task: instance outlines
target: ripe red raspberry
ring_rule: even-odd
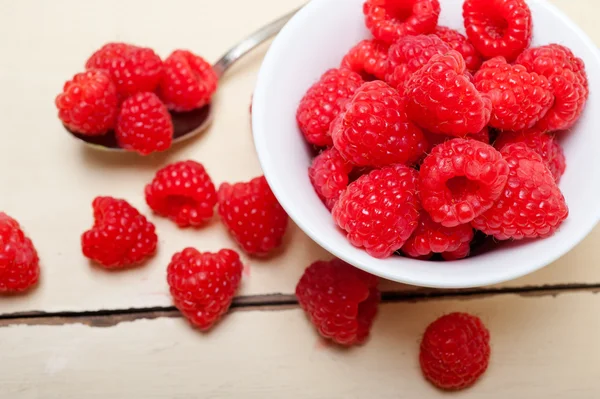
[[[564,198],[553,177],[540,156],[533,150],[523,143],[518,143],[505,146],[500,152],[508,163],[510,170],[507,184],[502,194],[491,208],[472,221],[473,227],[499,240],[547,237],[553,235],[560,225],[568,217],[568,208]]]
[[[126,99],[121,106],[117,121],[116,129],[116,136],[119,146],[127,150],[137,152],[142,155],[148,155],[154,152],[167,150],[171,146],[174,130],[171,116],[165,106],[154,93],[146,92],[140,92]]]
[[[321,335],[341,345],[349,346],[363,344],[369,336],[370,329],[377,312],[380,296],[377,277],[355,268],[338,259],[334,259],[330,261],[316,261],[308,267],[296,286],[296,293],[299,303]]]
[[[375,38],[391,44],[403,36],[423,34],[431,33],[436,27],[440,11],[440,5],[438,0],[366,0],[363,7],[367,27],[372,33]]]
[[[97,70],[89,70],[85,72],[76,74],[73,79],[64,83],[63,92],[58,95],[55,100],[59,118],[68,129],[81,134],[92,136],[102,135],[115,127],[118,108],[117,90],[110,77],[105,71]]]
[[[439,388],[447,390],[457,390],[466,388],[475,383],[480,376],[484,373],[488,366],[490,354],[490,333],[479,318],[465,313],[450,313],[439,318],[428,326],[421,341],[419,358],[422,372],[426,379]]]
[[[364,80],[384,79],[387,71],[387,61],[389,48],[389,44],[375,40],[363,40],[353,47],[343,58],[341,64],[341,68],[347,68],[359,73]]]
[[[444,42],[448,44],[451,49],[460,53],[463,57],[465,61],[467,69],[472,72],[478,70],[482,62],[481,57],[471,42],[466,37],[456,30],[442,26],[437,26],[433,34],[441,38]]]
[[[517,132],[504,132],[500,134],[494,145],[498,150],[502,150],[506,145],[517,143],[524,143],[531,149],[538,153],[552,174],[558,184],[566,168],[566,160],[561,146],[555,139],[554,135],[535,128],[526,130]]]
[[[336,148],[331,148],[324,151],[314,159],[309,169],[309,176],[311,183],[319,197],[325,204],[330,211],[348,185],[349,181],[349,175],[352,171],[352,167],[341,155]]]
[[[24,292],[38,283],[40,271],[38,254],[31,240],[23,232],[18,222],[3,212],[0,212],[0,294],[8,294]]]
[[[218,77],[211,65],[201,57],[186,50],[176,50],[164,61],[165,69],[164,74],[159,86],[158,93],[169,109],[177,111],[187,111],[202,107],[210,102],[212,96],[217,89],[218,81]]]
[[[96,197],[92,204],[94,215],[94,223],[92,228],[81,235],[82,253],[88,258],[108,269],[118,269],[140,264],[147,258],[154,254],[157,246],[157,236],[155,232],[155,226],[150,222],[132,206],[124,200],[110,197]]]
[[[508,165],[499,152],[489,145],[475,140],[454,139],[436,146],[422,163],[420,170],[420,197],[424,208],[430,215],[434,221],[448,227],[452,227],[468,223],[491,207],[502,193],[506,184],[508,175]]]
[[[260,176],[246,183],[237,183],[232,185],[227,183],[221,184],[218,191],[218,212],[222,220],[235,240],[246,253],[257,256],[264,256],[280,246],[288,224],[288,215],[281,206],[272,192],[264,176]]]
[[[333,209],[333,217],[338,226],[347,232],[347,236],[352,245],[364,249],[372,256],[378,258],[385,258],[390,256],[404,245],[418,225],[419,212],[421,208],[418,197],[418,186],[417,173],[414,169],[399,164],[381,169],[374,170],[367,174],[362,176],[348,186],[347,190],[342,194]]]
[[[359,89],[333,123],[330,132],[335,146],[343,157],[355,165],[362,166],[384,166],[397,163],[404,163],[408,164],[416,162],[425,151],[428,145],[422,131],[410,121],[404,111],[403,100],[399,93],[382,81],[367,82]]]
[[[495,128],[505,130],[520,130],[532,127],[546,114],[554,102],[554,98],[547,78],[534,72],[529,73],[523,65],[509,65],[504,57],[496,57],[485,62],[474,76],[475,87],[482,93],[486,93],[492,101],[492,113],[489,125]]]
[[[139,92],[152,92],[157,88],[163,72],[163,63],[159,56],[150,48],[145,48],[123,43],[108,43],[93,54],[86,62],[86,69],[94,68],[106,70],[111,76],[116,85],[118,93],[122,99]]]
[[[167,280],[174,303],[183,315],[193,325],[203,331],[210,329],[228,310],[241,281],[243,266],[238,254],[234,251],[229,249],[223,249],[216,253],[206,252],[202,253],[193,248],[185,248],[184,250],[173,255],[172,259],[167,268]]]
[[[458,52],[450,51],[447,55],[434,55],[425,66],[413,74],[406,85],[405,94],[407,98],[406,110],[410,118],[421,127],[435,133],[463,137],[470,133],[476,133],[482,130],[487,124],[490,118],[492,107],[491,101],[488,96],[477,91],[466,68],[464,60]]]
[[[148,205],[158,215],[169,218],[180,227],[201,226],[213,216],[217,198],[216,189],[210,177],[202,164],[189,160],[172,163],[159,170],[152,181],[145,187],[145,197]]]
[[[503,55],[508,61],[514,61],[517,56],[529,46],[532,36],[532,19],[531,12],[525,0],[466,0],[463,5],[463,14],[467,37],[484,58],[490,58]]]
[[[459,260],[465,258],[470,255],[471,249],[471,242],[465,242],[460,245],[456,250],[452,251],[445,252],[441,254],[442,258],[447,261]]]
[[[537,73],[548,78],[555,99],[551,108],[538,124],[538,128],[550,131],[569,129],[576,123],[584,108],[589,94],[588,82],[583,61],[575,56],[568,48],[557,44],[551,44],[526,50],[518,57],[517,62],[526,67],[529,71]]]
[[[390,47],[388,58],[388,67],[385,79],[387,83],[398,90],[403,94],[406,83],[413,73],[417,71],[428,62],[435,55],[444,54],[450,51],[450,47],[437,36],[433,35],[420,35],[416,36],[406,36],[401,38]]]
[[[319,146],[332,146],[332,140],[329,134],[330,125],[343,108],[346,103],[364,82],[359,74],[347,69],[330,69],[322,75],[320,79],[316,83],[311,86],[302,99],[297,110],[296,117],[298,125],[306,140],[311,144]]]
[[[415,231],[402,247],[402,252],[410,257],[417,258],[428,257],[435,253],[452,253],[462,248],[466,244],[467,248],[474,235],[473,229],[469,224],[465,224],[453,227],[445,227],[433,221],[427,212],[421,212],[418,225]],[[468,256],[468,251],[464,256]]]

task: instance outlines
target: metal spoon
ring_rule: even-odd
[[[299,9],[297,9],[289,13],[265,26],[252,34],[225,53],[213,66],[213,68],[220,79],[227,70],[238,60],[255,48],[278,33],[283,27]],[[196,136],[206,130],[212,122],[214,114],[212,105],[209,104],[201,108],[186,112],[170,112],[174,127],[173,143],[181,142]],[[82,141],[87,145],[96,149],[117,152],[124,152],[126,151],[118,145],[114,131],[110,131],[101,136],[88,136],[77,133],[65,127],[65,129],[74,137]]]

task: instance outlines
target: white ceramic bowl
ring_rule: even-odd
[[[343,56],[355,43],[371,36],[364,26],[362,11],[363,0],[313,0],[288,23],[274,41],[267,54],[260,71],[253,99],[253,128],[255,144],[264,173],[275,195],[296,224],[317,243],[336,256],[355,266],[373,274],[395,281],[421,286],[448,288],[461,288],[488,285],[516,278],[544,267],[569,251],[591,231],[600,217],[600,115],[600,57],[592,41],[571,21],[553,6],[542,0],[532,0],[528,2],[533,15],[534,27],[533,46],[551,43],[560,43],[569,47],[585,62],[589,78],[590,95],[585,113],[572,131],[563,135],[562,139],[568,166],[560,184],[570,209],[570,214],[557,233],[550,238],[505,244],[496,249],[467,259],[451,262],[430,262],[397,257],[382,260],[374,258],[349,243],[315,193],[306,174],[312,157],[296,124],[295,115],[298,103],[307,89],[329,68],[338,66]],[[463,31],[462,0],[440,0],[442,8],[439,23]]]

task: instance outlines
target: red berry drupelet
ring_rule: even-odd
[[[481,55],[487,59],[502,55],[510,62],[514,61],[520,53],[528,47],[531,41],[533,24],[531,12],[525,0],[466,0],[463,5],[463,14],[467,37]]]
[[[367,82],[357,91],[343,111],[332,124],[330,132],[335,147],[345,159],[357,166],[374,166],[379,167],[397,163],[408,164],[416,162],[427,149],[428,144],[421,130],[409,120],[404,108],[403,99],[397,91],[382,81]]]
[[[374,170],[351,183],[335,205],[333,209],[333,217],[338,226],[347,232],[347,236],[352,245],[364,249],[372,256],[378,258],[386,258],[402,247],[418,226],[419,212],[421,208],[418,197],[418,182],[417,173],[414,169],[401,164]]]
[[[376,40],[363,40],[353,47],[343,58],[341,64],[341,68],[346,68],[351,70],[360,74],[363,79],[367,81],[378,79],[384,80],[387,70],[387,61],[389,48],[389,44]]]
[[[139,264],[155,253],[158,241],[154,225],[150,222],[132,206],[124,200],[110,197],[96,197],[92,204],[94,215],[94,223],[92,228],[84,233],[81,238],[82,252],[86,257],[108,269],[121,269]]]
[[[167,268],[167,280],[174,303],[186,319],[194,326],[203,331],[210,329],[228,310],[242,278],[243,265],[237,253],[233,250],[223,249],[216,253],[206,252],[202,253],[193,248],[187,248],[182,251],[174,254]]]
[[[465,61],[467,69],[472,72],[474,72],[478,70],[482,62],[481,57],[473,45],[466,37],[456,30],[442,26],[438,26],[433,33],[449,45],[450,48],[460,53],[463,57]]]
[[[403,36],[423,34],[431,33],[436,27],[440,12],[440,7],[439,0],[366,0],[363,6],[363,11],[365,15],[366,25],[375,38],[391,44]]]
[[[364,343],[369,335],[370,329],[377,312],[380,296],[377,277],[355,268],[338,259],[334,259],[330,261],[316,261],[306,269],[296,287],[296,293],[299,303],[322,336],[344,346],[358,345]]]
[[[169,218],[180,227],[201,226],[214,215],[214,208],[217,202],[217,196],[215,187],[210,177],[202,164],[189,160],[169,164],[158,171],[152,181],[145,187],[145,197],[148,205],[158,215]]]
[[[142,92],[131,96],[122,103],[118,117],[115,131],[117,140],[119,146],[129,151],[134,151],[142,155],[148,155],[154,152],[164,151],[171,147],[174,129],[171,117],[166,107],[154,93],[148,92]]]
[[[346,103],[364,82],[359,74],[348,69],[330,69],[322,75],[318,82],[312,85],[302,99],[297,110],[296,117],[298,125],[308,143],[323,147],[332,145],[332,140],[329,134],[330,125],[340,112]]]
[[[508,165],[499,152],[490,145],[475,140],[459,139],[454,139],[443,143],[434,148],[421,165],[420,172],[420,196],[423,207],[430,215],[434,221],[448,227],[452,227],[468,223],[494,205],[502,193],[506,184],[509,170]]]
[[[56,97],[55,103],[59,113],[59,118],[67,128],[77,133],[90,136],[102,135],[115,127],[118,108],[118,100],[116,88],[107,72],[100,70],[89,70],[85,72],[76,74],[72,80],[66,82],[63,88],[63,92]]]
[[[218,191],[218,212],[223,222],[233,237],[242,249],[250,255],[259,256],[266,256],[281,245],[288,223],[288,216],[273,194],[264,176],[260,176],[248,182],[232,184],[222,183]]]
[[[316,192],[330,211],[341,195],[346,189],[349,182],[349,176],[353,168],[341,155],[336,148],[331,148],[324,151],[313,159],[311,166],[309,168],[309,178]]]
[[[210,64],[201,57],[186,50],[175,50],[164,62],[164,74],[159,86],[158,91],[159,96],[169,109],[177,111],[188,111],[205,106],[210,102],[212,96],[217,89],[218,81],[218,76]]]
[[[569,211],[563,195],[557,185],[554,178],[538,154],[523,143],[518,143],[505,146],[501,151],[504,158],[508,163],[510,170],[508,181],[503,193],[490,209],[472,221],[472,226],[486,234],[494,237],[499,240],[531,238],[544,238],[553,235],[568,215]]]
[[[31,240],[25,235],[18,222],[3,212],[0,212],[0,294],[12,294],[21,293],[30,289],[38,283],[40,273],[39,260],[37,252]]]
[[[450,313],[439,318],[428,326],[421,341],[419,359],[422,372],[425,378],[438,388],[448,390],[458,390],[466,388],[474,384],[488,368],[490,354],[490,333],[479,318],[465,313]]]

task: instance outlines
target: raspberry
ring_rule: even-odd
[[[411,257],[418,258],[432,255],[434,253],[452,253],[462,248],[466,244],[467,249],[474,235],[473,229],[469,224],[465,224],[453,227],[445,227],[433,221],[427,212],[422,212],[419,219],[419,223],[415,231],[402,247],[402,252]],[[462,256],[464,257],[468,256],[468,252]]]
[[[437,36],[433,35],[419,35],[417,36],[408,36],[401,38],[394,44],[390,47],[388,59],[388,72],[385,78],[386,82],[398,90],[402,93],[406,83],[413,73],[417,71],[423,66],[435,55],[444,54],[450,51],[450,47]]]
[[[529,46],[532,36],[532,30],[533,26],[531,12],[525,0],[466,0],[463,5],[463,14],[467,37],[478,51],[486,58],[501,56],[505,57],[508,61],[512,61],[525,49]]]
[[[455,139],[443,143],[434,148],[422,163],[420,170],[420,197],[424,208],[434,221],[448,227],[452,227],[468,223],[491,207],[502,193],[506,184],[508,175],[508,165],[499,152],[489,145],[475,140]]]
[[[384,166],[396,163],[414,163],[425,151],[428,145],[422,131],[410,121],[404,111],[403,100],[399,93],[382,81],[367,82],[358,90],[342,112],[332,124],[330,132],[335,146],[344,157],[353,164],[360,166]]]
[[[584,108],[589,94],[588,82],[583,61],[575,56],[568,48],[557,44],[552,44],[526,50],[518,57],[517,62],[532,72],[537,73],[548,78],[555,99],[551,108],[538,124],[538,128],[550,131],[569,129],[576,123]]]
[[[157,246],[157,236],[155,232],[155,226],[150,222],[132,206],[124,200],[110,197],[96,197],[92,204],[94,215],[94,223],[92,228],[82,234],[81,239],[82,251],[85,256],[108,269],[118,269],[136,265],[141,263],[147,258],[154,254]]]
[[[491,208],[472,221],[473,227],[499,240],[531,238],[542,238],[551,236],[568,216],[568,209],[565,200],[552,175],[538,154],[523,143],[516,143],[504,147],[500,152],[508,163],[510,171],[506,187],[499,199]]]
[[[353,168],[340,154],[336,148],[330,148],[318,155],[313,161],[309,169],[309,176],[311,183],[319,197],[326,205],[330,211],[341,194],[345,191],[349,181],[349,175]]]
[[[334,259],[330,261],[316,261],[308,267],[296,286],[296,293],[299,303],[321,335],[341,345],[350,346],[364,343],[369,335],[370,329],[377,312],[380,296],[377,277],[357,269],[338,259]]]
[[[264,176],[260,176],[246,183],[238,183],[231,185],[227,183],[221,184],[218,191],[218,212],[222,220],[235,240],[245,252],[251,255],[263,256],[280,246],[288,224],[288,215],[281,206],[272,192]]]
[[[165,106],[154,93],[146,92],[140,92],[126,99],[121,106],[117,121],[116,132],[116,136],[119,146],[127,150],[137,152],[142,155],[148,155],[154,152],[167,150],[171,146],[174,130],[171,116]]]
[[[453,29],[442,26],[437,26],[433,34],[441,38],[444,42],[448,44],[451,49],[460,53],[463,57],[465,61],[467,69],[472,72],[478,70],[482,62],[481,57],[473,45],[464,35]]]
[[[0,212],[0,294],[5,294],[20,293],[25,291],[36,285],[39,279],[40,271],[38,254],[31,240],[23,232],[18,222],[3,212]]]
[[[73,79],[64,83],[63,92],[56,97],[55,102],[59,112],[58,116],[67,128],[78,133],[91,136],[101,135],[114,128],[118,109],[118,101],[116,89],[109,76],[105,71],[97,70],[89,70],[85,72],[76,74]]]
[[[465,61],[457,51],[451,51],[447,54],[433,56],[428,63],[412,75],[406,85],[405,94],[407,98],[406,110],[410,118],[421,127],[435,133],[462,137],[470,133],[476,133],[482,130],[487,124],[490,118],[492,106],[491,101],[487,95],[479,93],[471,81],[470,76],[466,70]]]
[[[367,27],[372,33],[375,38],[391,44],[403,36],[423,34],[431,33],[436,27],[440,11],[440,5],[438,0],[366,0],[363,7]]]
[[[201,57],[186,50],[176,50],[164,61],[165,69],[163,77],[160,83],[158,93],[169,109],[177,111],[187,111],[202,107],[210,102],[212,96],[217,89],[218,81],[218,77],[211,65]]]
[[[444,260],[449,261],[457,260],[465,258],[470,254],[471,250],[471,246],[470,242],[464,242],[455,250],[442,253],[441,255]]]
[[[428,326],[421,341],[419,358],[422,372],[426,379],[439,388],[447,390],[457,390],[472,386],[488,367],[490,353],[490,333],[479,318],[465,313],[450,313],[439,318]]]
[[[332,142],[329,132],[331,123],[340,112],[345,104],[364,82],[359,74],[347,69],[330,69],[306,92],[299,105],[296,116],[297,122],[306,140],[310,143],[319,146],[331,146]]]
[[[360,74],[364,80],[384,79],[387,71],[387,61],[389,44],[375,40],[363,40],[353,47],[343,58],[341,64],[341,68],[348,68]]]
[[[489,124],[493,127],[504,130],[520,130],[532,127],[545,115],[553,104],[554,98],[547,78],[539,75],[534,72],[529,73],[523,65],[509,65],[504,57],[496,57],[485,62],[474,77],[475,86],[479,91],[488,95],[492,102],[492,114]]]
[[[217,198],[216,189],[210,177],[202,164],[189,160],[173,163],[164,167],[157,172],[151,183],[146,186],[145,191],[146,202],[156,214],[170,219],[180,227],[201,226],[213,216]]]
[[[404,165],[394,165],[382,169],[374,170],[351,183],[335,205],[333,209],[333,217],[338,226],[347,232],[347,237],[354,246],[365,249],[371,256],[378,258],[385,258],[390,256],[401,247],[407,241],[418,225],[419,212],[421,208],[418,198],[417,174],[415,170]]]
[[[111,76],[116,85],[118,93],[122,99],[139,92],[152,92],[157,88],[163,72],[163,63],[159,56],[150,48],[145,48],[123,43],[108,43],[98,50],[87,60],[86,65],[87,69],[97,68],[106,70]]]
[[[172,259],[167,268],[167,280],[174,303],[183,315],[193,325],[203,331],[210,329],[228,310],[241,281],[243,266],[237,253],[229,249],[223,249],[216,253],[206,252],[202,253],[193,248],[185,248],[184,250],[173,255]]]
[[[559,182],[566,168],[566,160],[562,148],[553,135],[537,128],[516,132],[504,132],[499,136],[494,145],[499,151],[507,145],[521,142],[525,144],[540,155],[545,164],[554,177],[556,182]]]

